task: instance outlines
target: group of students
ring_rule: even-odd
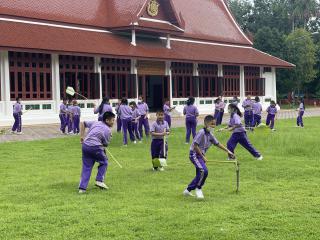
[[[227,147],[225,147],[214,137],[213,133],[217,120],[214,116],[210,115],[206,116],[204,120],[204,127],[196,134],[197,119],[199,112],[196,106],[194,105],[195,99],[191,96],[188,100],[183,112],[186,117],[186,125],[187,129],[186,136],[186,140],[190,142],[190,135],[193,134],[193,140],[189,150],[189,156],[190,160],[196,169],[196,175],[194,178],[183,192],[184,196],[194,196],[191,191],[195,190],[196,197],[203,200],[204,196],[202,189],[208,175],[208,170],[206,166],[207,161],[205,154],[211,145],[215,145],[226,152],[228,155],[228,159],[235,159],[234,150],[238,143],[246,149],[258,160],[263,160],[262,156],[251,144],[247,136],[246,131],[241,122],[242,114],[239,109],[235,104],[231,104],[227,107],[231,117],[229,124],[226,128],[222,128],[218,131],[231,131],[232,135],[227,143]],[[94,122],[83,122],[81,125],[81,138],[83,159],[81,178],[79,186],[79,193],[85,193],[90,177],[92,168],[95,162],[99,162],[96,184],[100,189],[108,189],[104,182],[106,172],[108,164],[108,159],[104,148],[109,145],[112,136],[111,129],[115,121],[116,115],[111,111],[106,111],[99,118],[100,121]],[[165,137],[170,134],[170,128],[169,124],[166,120],[166,114],[165,109],[174,110],[168,106],[157,111],[156,116],[156,121],[151,125],[150,132],[152,139],[150,147],[151,157],[154,171],[164,171],[164,166],[159,163],[158,159],[166,159],[168,150],[168,145]],[[131,123],[138,120],[134,112],[139,109],[133,101],[128,105],[127,99],[123,99],[117,107],[117,114],[121,121],[123,133],[126,133],[129,128],[132,128]],[[144,105],[144,113],[148,114],[148,108]],[[143,104],[143,98],[139,97],[139,104]],[[124,134],[124,144],[126,144],[126,137]],[[85,137],[85,129],[89,130]]]
[[[63,101],[61,105],[60,106],[59,116],[60,120],[60,130],[62,134],[70,134],[68,135],[74,134],[78,135],[80,132],[80,125],[81,109],[78,104],[76,100],[67,99],[63,99]]]

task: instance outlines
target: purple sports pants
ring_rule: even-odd
[[[188,117],[190,118],[186,118],[186,142],[189,143],[190,141],[190,136],[192,132],[193,139],[195,137],[196,133],[197,121],[195,117]]]
[[[148,119],[144,118],[146,117],[145,115],[141,115],[140,119],[139,120],[139,129],[140,137],[143,138],[143,131],[142,127],[144,127],[145,131],[145,134],[148,138],[150,130],[149,123]]]
[[[275,115],[271,114],[269,114],[267,115],[266,124],[268,127],[269,125],[271,130],[272,129],[274,128],[274,123]]]
[[[246,132],[238,132],[232,134],[231,137],[227,143],[227,149],[233,153],[234,153],[234,150],[238,143],[244,147],[247,150],[255,157],[257,158],[261,156],[261,154],[253,147],[248,138]]]
[[[202,157],[196,154],[195,152],[191,151],[189,157],[191,161],[194,165],[196,169],[196,176],[188,186],[188,191],[191,191],[197,188],[200,189],[202,188],[205,183],[206,179],[208,175],[208,170],[204,161]]]
[[[126,145],[128,144],[127,135],[127,130],[129,133],[130,139],[131,141],[135,141],[135,139],[132,129],[132,119],[130,118],[126,119],[122,119],[121,121],[122,125],[123,137],[123,144]]]
[[[21,114],[19,113],[14,113],[13,116],[15,121],[14,122],[14,126],[13,124],[12,131],[14,131],[21,132],[22,128],[22,121]]]

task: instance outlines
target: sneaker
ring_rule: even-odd
[[[110,189],[108,187],[104,182],[96,181],[95,186],[99,187],[101,189]]]
[[[142,142],[142,140],[139,140],[139,144],[143,143]]]
[[[273,129],[270,130],[275,131],[277,130],[273,128]]]
[[[158,168],[157,167],[153,167],[152,170],[154,171],[158,171]]]
[[[81,194],[85,194],[86,192],[86,190],[81,189],[80,188],[78,193]]]
[[[260,161],[263,160],[263,156],[261,155],[260,157],[256,158],[256,159]]]
[[[134,141],[132,142],[135,144],[138,142]]]
[[[196,188],[195,190],[197,199],[204,199],[204,197],[203,193],[201,189]]]
[[[187,142],[184,144],[189,145],[189,143]]]
[[[186,189],[183,191],[183,195],[187,197],[194,197],[194,196],[191,192]]]
[[[124,143],[123,147],[127,147],[129,145],[125,144]]]
[[[16,134],[18,132],[15,131],[11,131],[11,134]]]
[[[165,168],[161,167],[160,166],[159,171],[164,171],[164,169]]]
[[[24,133],[20,132],[15,133],[18,135],[22,135]]]

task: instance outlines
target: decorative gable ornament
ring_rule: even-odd
[[[148,3],[147,10],[148,14],[153,17],[157,16],[159,11],[159,6],[160,4],[156,1],[158,0],[152,0]]]

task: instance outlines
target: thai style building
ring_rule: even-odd
[[[124,97],[134,100],[142,94],[152,110],[162,107],[164,99],[170,99],[171,104],[177,106],[177,110],[181,111],[187,97],[194,96],[201,113],[213,112],[213,99],[222,94],[227,101],[237,95],[242,101],[246,95],[260,96],[265,106],[271,99],[276,100],[276,68],[292,68],[294,65],[253,48],[253,44],[239,27],[224,0],[66,0],[0,0],[0,11],[0,124],[8,124],[12,118],[12,105],[17,97],[22,98],[24,107],[33,109],[24,118],[24,122],[40,123],[57,122],[60,102],[66,96],[65,89],[70,86],[90,100],[79,100],[83,115],[88,118],[93,116],[93,102],[97,103],[105,96],[110,96],[112,104]]]

